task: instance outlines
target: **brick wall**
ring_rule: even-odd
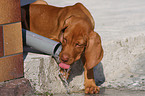
[[[0,82],[7,80],[8,80],[21,77],[23,76],[23,54],[22,37],[21,20],[21,15],[20,0],[0,0]]]

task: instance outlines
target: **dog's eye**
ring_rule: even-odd
[[[82,44],[76,43],[76,47],[82,47]]]
[[[63,33],[64,33],[67,28],[68,27],[66,27],[61,30]]]
[[[63,42],[63,43],[67,43],[67,41],[64,37]]]

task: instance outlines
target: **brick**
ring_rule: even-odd
[[[0,27],[0,57],[4,56],[3,55],[3,30],[1,29],[3,29],[1,25]]]
[[[4,40],[4,54],[5,56],[8,55],[19,53],[23,52],[22,39],[22,35],[21,22],[12,24],[4,25],[3,24],[3,28]]]
[[[21,21],[21,11],[20,4],[20,0],[0,0],[0,24],[9,23]]]
[[[16,55],[8,56],[0,58],[0,82],[7,80],[13,79],[16,78],[24,76],[23,75],[23,54],[18,54]]]

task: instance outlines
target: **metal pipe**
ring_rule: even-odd
[[[42,36],[27,30],[23,29],[22,28],[23,38],[23,39],[26,44],[27,45],[32,47],[38,50],[47,54],[49,54],[55,57],[55,60],[57,58],[58,59],[59,54],[61,51],[62,47],[60,42],[57,42],[48,38]]]

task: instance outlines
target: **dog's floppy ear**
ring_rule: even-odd
[[[81,7],[81,9],[86,15],[86,17],[87,15],[90,20],[92,25],[93,30],[94,29],[95,23],[93,18],[91,14],[88,10],[84,5],[80,3],[76,3],[75,6],[78,6],[80,9]]]
[[[92,31],[89,35],[89,39],[87,43],[87,45],[85,51],[85,57],[86,61],[85,64],[87,65],[85,65],[88,70],[91,69],[95,66],[102,60],[103,56],[103,49],[101,43],[101,39],[99,35],[100,34],[95,33],[97,32]]]

